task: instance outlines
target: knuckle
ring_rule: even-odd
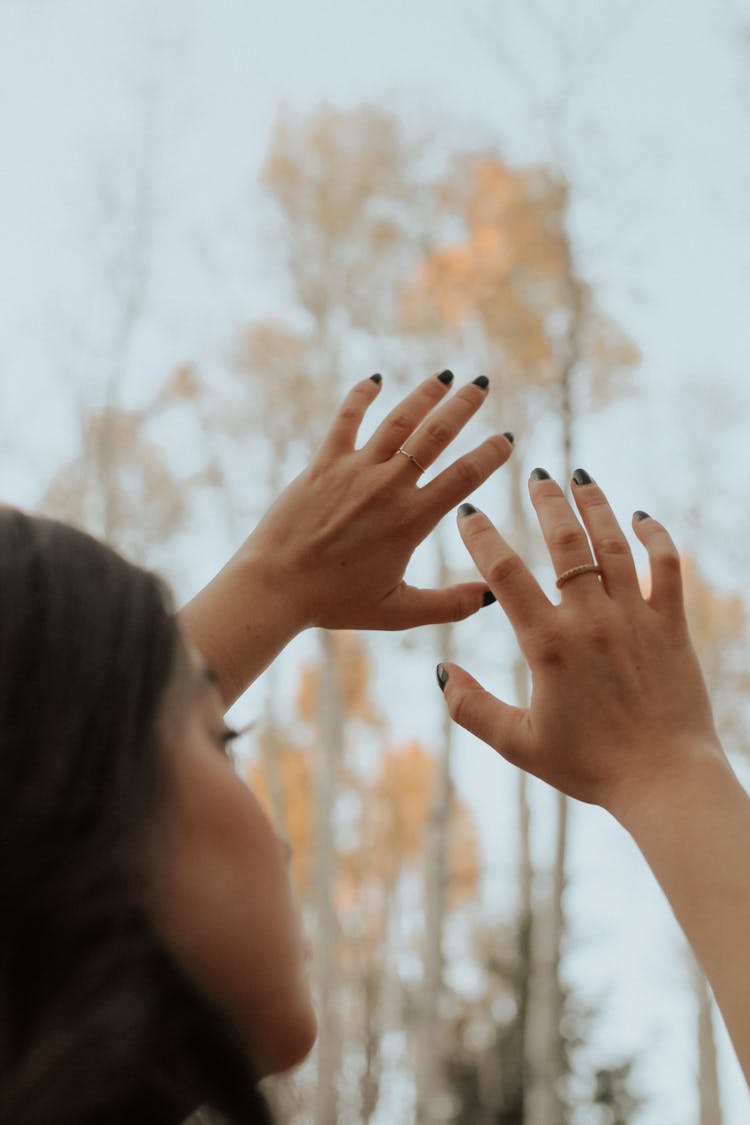
[[[535,656],[539,663],[549,666],[556,666],[560,664],[565,647],[563,635],[559,627],[549,626],[543,629],[539,630],[532,643]]]
[[[399,435],[407,435],[411,433],[413,429],[413,422],[411,416],[404,412],[399,412],[392,415],[389,421],[389,427],[394,434]]]
[[[440,446],[447,444],[452,435],[450,427],[444,422],[436,419],[426,424],[424,431],[424,435],[434,444]]]
[[[452,696],[449,702],[449,708],[452,718],[462,727],[467,728],[471,727],[473,706],[475,698],[478,694],[476,691],[468,690],[464,690]]]
[[[653,565],[657,567],[662,571],[676,577],[680,575],[681,571],[681,561],[678,552],[673,548],[668,548],[664,547],[656,550],[652,552],[652,559]]]
[[[604,494],[594,483],[576,493],[579,503],[581,503],[590,511],[605,510],[609,512],[610,506]]]
[[[485,577],[490,585],[500,587],[520,575],[522,563],[516,555],[509,554],[499,556],[494,559],[485,573]]]
[[[453,402],[459,402],[473,411],[486,397],[485,392],[480,390],[481,389],[473,383],[462,387],[454,396]]]
[[[340,420],[347,422],[354,422],[358,421],[361,415],[361,410],[357,404],[351,401],[348,401],[342,406],[339,413]]]
[[[474,458],[469,457],[462,458],[455,463],[453,470],[459,484],[468,491],[473,491],[483,480],[482,474],[479,466]]]
[[[553,549],[567,552],[574,548],[579,548],[584,540],[584,536],[582,531],[578,524],[566,521],[555,526],[550,533],[549,539],[550,545]]]
[[[492,453],[494,460],[502,464],[509,458],[509,446],[508,441],[504,436],[494,435],[488,439],[484,444],[485,449]]]
[[[589,619],[586,625],[586,638],[590,646],[597,650],[602,651],[608,649],[612,642],[613,632],[610,623],[605,619],[599,616],[594,616]]]
[[[597,544],[597,552],[615,558],[626,558],[630,556],[630,549],[625,539],[616,535],[609,535],[600,539]]]
[[[473,605],[469,595],[463,595],[454,601],[450,608],[449,615],[449,622],[456,623],[465,620],[471,613],[473,609]]]
[[[562,492],[558,483],[552,479],[544,479],[539,481],[531,481],[533,488],[532,494],[534,499],[535,504],[542,500],[553,500],[557,501],[562,496]]]

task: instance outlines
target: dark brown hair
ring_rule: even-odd
[[[234,1123],[270,1121],[248,1065],[224,1019],[191,985],[159,942],[149,922],[146,900],[148,840],[169,787],[157,733],[159,708],[176,663],[181,643],[169,595],[162,582],[89,536],[57,522],[2,509],[0,513],[0,1122],[4,1125],[174,1125],[205,1101]]]

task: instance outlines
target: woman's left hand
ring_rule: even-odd
[[[448,371],[426,380],[394,409],[359,450],[354,446],[365,412],[377,395],[381,384],[369,378],[358,383],[346,397],[320,449],[310,466],[284,491],[246,543],[244,550],[265,561],[267,587],[281,592],[299,626],[393,630],[465,618],[486,603],[487,583],[479,581],[457,584],[444,589],[419,589],[404,582],[404,574],[414,550],[445,514],[488,478],[510,456],[513,441],[506,435],[491,436],[470,453],[457,459],[424,487],[417,487],[421,476],[441,454],[487,398],[487,380],[482,378],[465,386],[435,410],[448,391],[453,376]]]
[[[406,583],[403,575],[415,549],[448,510],[456,506],[510,457],[513,439],[500,433],[452,463],[422,488],[417,486],[420,478],[486,400],[487,380],[481,377],[443,403],[453,377],[449,371],[427,379],[395,408],[360,449],[354,448],[359,427],[381,384],[375,379],[362,380],[348,393],[314,461],[283,493],[229,563],[181,612],[181,626],[218,675],[225,703],[231,703],[298,632],[309,626],[393,630],[465,618],[493,599],[484,581],[460,583],[441,589],[419,589]]]

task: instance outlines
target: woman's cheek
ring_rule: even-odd
[[[228,1015],[243,1038],[258,1072],[267,1073],[287,1068],[302,1060],[312,1047],[317,1027],[305,971],[302,938],[282,846],[257,800],[223,758],[185,753],[178,788],[173,851],[165,872],[162,927],[169,946],[193,979]]]

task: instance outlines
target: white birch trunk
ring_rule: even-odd
[[[318,636],[321,648],[321,671],[319,709],[320,745],[315,790],[316,824],[315,828],[314,883],[318,1000],[317,1078],[314,1102],[314,1125],[336,1125],[337,1115],[336,1079],[339,1054],[339,1047],[335,1008],[335,953],[337,930],[332,896],[335,871],[333,816],[335,805],[337,771],[343,748],[343,723],[337,681],[333,634],[320,629]]]
[[[712,996],[703,972],[694,961],[693,971],[694,987],[697,1003],[698,1086],[700,1112],[699,1125],[722,1125],[723,1117],[721,1105],[717,1055],[712,1006]]]
[[[418,1027],[416,1070],[416,1102],[415,1125],[431,1125],[430,1103],[442,1083],[440,1059],[440,1002],[443,978],[443,953],[442,948],[447,872],[447,842],[452,787],[451,776],[451,762],[454,727],[445,708],[439,770],[429,822],[426,855],[426,882],[424,971]],[[449,623],[439,627],[440,659],[451,660],[453,651],[453,626]],[[439,565],[438,584],[442,587],[448,584],[449,577],[442,543],[438,539]]]

